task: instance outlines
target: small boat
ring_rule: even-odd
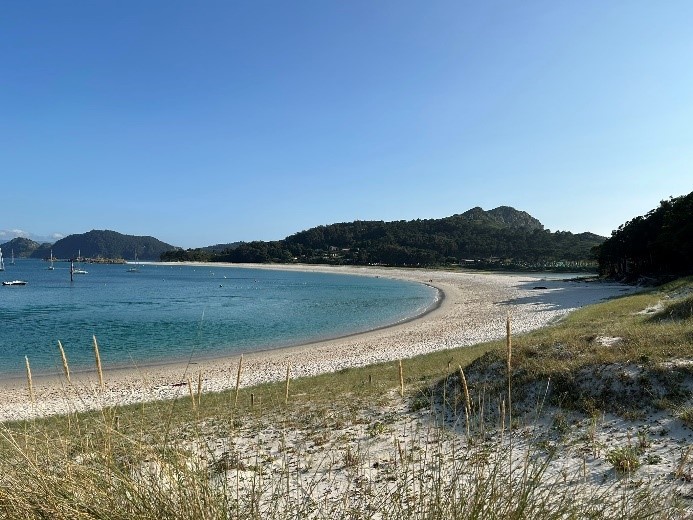
[[[73,268],[71,272],[73,273],[71,274],[87,274],[89,273],[85,270],[80,268]],[[84,260],[81,256],[81,250],[78,250],[78,255],[76,261],[81,262]]]
[[[135,264],[127,269],[127,272],[138,272],[139,270],[139,264],[137,259],[137,255],[135,253]]]
[[[11,281],[6,281],[2,282],[3,287],[4,286],[22,286],[27,284],[27,282],[22,280],[15,280]]]

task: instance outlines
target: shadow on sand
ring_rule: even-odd
[[[589,280],[551,280],[544,279],[529,281],[518,286],[526,295],[499,302],[500,305],[534,305],[544,310],[570,310],[605,300],[632,294],[637,288],[621,284]]]

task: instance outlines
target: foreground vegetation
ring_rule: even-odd
[[[613,468],[611,472],[591,475],[585,462],[554,472],[552,464],[576,417],[584,414],[589,425],[608,412],[632,421],[658,411],[670,417],[669,427],[693,428],[693,279],[683,279],[661,288],[581,309],[557,325],[507,341],[439,352],[394,363],[344,370],[337,373],[215,394],[200,393],[194,382],[181,399],[2,425],[0,432],[0,516],[4,518],[224,518],[257,519],[320,518],[442,519],[501,518],[691,518],[692,506],[693,452],[685,446],[662,487],[636,477],[654,457],[643,438],[623,445],[597,444],[586,429],[585,442],[595,450],[590,460]],[[689,494],[671,490],[680,481]]]

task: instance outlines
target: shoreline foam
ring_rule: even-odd
[[[359,366],[411,357],[430,352],[475,344],[500,338],[505,332],[506,315],[511,314],[514,334],[537,329],[582,306],[636,290],[622,285],[542,279],[537,275],[480,273],[365,267],[233,265],[239,267],[326,272],[397,278],[427,284],[436,288],[443,296],[436,307],[413,319],[365,332],[318,342],[244,354],[241,386],[245,387],[285,378],[287,363],[291,363],[291,378],[304,377]],[[170,399],[184,395],[187,390],[181,384],[202,374],[204,391],[221,391],[235,388],[239,355],[210,359],[192,356],[190,362],[105,370],[105,390],[99,390],[96,373],[74,374],[71,388],[61,376],[47,376],[34,379],[35,404],[31,405],[25,380],[4,381],[0,401],[0,421],[14,420],[163,399]]]

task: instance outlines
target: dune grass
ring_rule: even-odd
[[[658,394],[642,406],[667,405],[684,421],[690,421],[690,395],[679,382],[691,365],[662,369],[662,363],[693,358],[693,321],[689,310],[693,280],[685,279],[646,293],[620,298],[575,312],[556,325],[512,339],[512,359],[504,341],[439,352],[404,360],[349,370],[219,393],[204,393],[191,380],[189,395],[178,399],[5,424],[0,427],[0,517],[5,518],[279,519],[298,518],[456,519],[479,518],[685,518],[685,506],[647,486],[587,486],[586,475],[557,475],[547,472],[552,452],[519,439],[508,445],[509,429],[528,415],[510,416],[510,405],[521,404],[531,390],[551,380],[556,388],[551,397],[570,409],[608,409],[613,394],[587,395],[576,381],[587,367],[637,365],[645,370],[640,385],[651,390],[644,379],[658,378]],[[638,469],[624,451],[606,453],[625,475]],[[511,379],[504,378],[509,364]]]

